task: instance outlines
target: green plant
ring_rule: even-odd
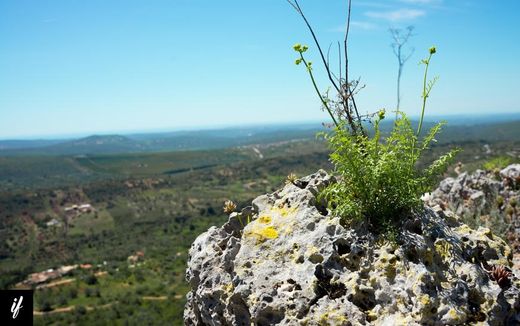
[[[419,169],[418,163],[424,153],[435,140],[444,123],[438,123],[423,137],[422,130],[427,100],[438,77],[428,80],[428,72],[432,56],[437,52],[435,47],[429,48],[429,56],[420,62],[425,65],[422,89],[422,106],[418,127],[415,131],[410,120],[403,112],[396,112],[396,119],[390,135],[383,139],[380,128],[380,123],[385,117],[385,109],[361,117],[354,98],[359,81],[350,81],[347,40],[349,32],[352,0],[348,0],[347,20],[343,50],[338,41],[338,54],[339,68],[337,73],[332,72],[329,62],[329,55],[324,55],[315,33],[297,0],[287,0],[290,4],[303,19],[312,36],[319,53],[331,87],[337,91],[336,97],[329,97],[329,91],[321,92],[314,76],[312,63],[304,58],[309,46],[297,44],[292,48],[300,55],[295,62],[298,66],[303,63],[324,109],[328,112],[334,124],[333,132],[325,135],[331,150],[330,160],[334,163],[336,172],[340,177],[337,183],[331,184],[320,193],[321,199],[325,199],[332,214],[340,216],[345,224],[355,221],[365,221],[375,229],[382,229],[388,234],[392,233],[395,222],[401,219],[403,215],[423,207],[420,197],[426,192],[430,191],[440,175],[444,172],[458,150],[454,149],[436,159],[427,168]],[[370,122],[373,126],[372,134],[366,131],[366,122]],[[344,66],[342,66],[342,55],[344,55]]]
[[[387,221],[394,221],[401,218],[403,214],[422,207],[421,195],[430,190],[436,181],[436,177],[443,172],[456,153],[455,149],[442,156],[432,163],[428,168],[421,170],[416,169],[416,164],[422,153],[434,139],[435,135],[440,131],[441,123],[433,128],[417,147],[418,137],[413,128],[409,119],[401,112],[390,135],[386,139],[381,140],[379,125],[381,117],[376,118],[374,125],[375,132],[373,137],[358,136],[356,141],[342,126],[335,129],[333,133],[327,136],[332,151],[331,158],[341,179],[336,183],[329,186],[320,195],[327,200],[329,207],[333,213],[342,217],[346,223],[356,220],[366,220],[374,226],[382,226],[386,229]]]
[[[496,204],[499,209],[503,206],[505,202],[504,197],[500,196],[499,194],[496,199]]]
[[[389,231],[388,222],[399,220],[403,214],[422,207],[421,195],[431,190],[439,175],[443,173],[458,151],[453,150],[441,156],[425,169],[419,170],[417,164],[423,152],[428,150],[444,123],[438,123],[421,139],[422,128],[427,99],[437,78],[428,81],[427,76],[431,58],[437,52],[433,46],[429,51],[429,57],[422,61],[425,67],[422,96],[423,101],[418,128],[415,132],[410,119],[401,111],[389,136],[384,139],[381,136],[380,123],[385,117],[385,111],[381,110],[370,120],[373,124],[373,132],[371,136],[360,134],[353,134],[344,120],[340,120],[331,134],[325,135],[331,147],[331,160],[334,164],[337,172],[341,177],[338,182],[329,186],[321,193],[321,197],[327,200],[329,207],[335,215],[341,216],[345,223],[363,220],[374,226],[382,227]],[[295,46],[295,50],[299,52],[301,61],[310,69],[303,57],[305,47]]]
[[[512,158],[507,156],[499,156],[485,162],[483,165],[483,168],[488,171],[492,171],[496,169],[501,169],[514,162],[513,161]]]
[[[334,89],[337,93],[335,98],[328,97],[329,91],[321,93],[314,77],[312,62],[307,60],[304,56],[309,47],[305,45],[297,44],[293,47],[295,51],[299,53],[299,57],[295,61],[297,65],[303,63],[307,71],[324,110],[328,112],[335,126],[339,127],[341,124],[349,130],[352,135],[367,135],[362,122],[364,117],[360,115],[356,102],[354,98],[358,90],[359,80],[350,81],[349,76],[348,39],[350,24],[351,0],[348,1],[348,12],[343,49],[338,41],[338,58],[339,68],[336,74],[332,71],[329,60],[329,52],[326,56],[322,49],[314,31],[297,0],[286,0],[303,19],[312,37],[317,48],[324,68],[330,84],[330,88]],[[344,59],[342,63],[342,56]]]

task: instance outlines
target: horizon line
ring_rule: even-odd
[[[188,132],[215,130],[222,130],[231,128],[258,127],[293,125],[303,125],[312,124],[323,125],[327,121],[309,120],[304,120],[300,121],[268,122],[254,122],[238,124],[221,124],[178,127],[160,127],[152,129],[126,129],[99,131],[72,133],[44,134],[28,135],[9,137],[0,137],[0,141],[23,141],[52,140],[68,140],[79,139],[94,136],[127,136],[149,134],[159,134],[163,133]],[[482,113],[478,114],[460,113],[455,113],[441,114],[425,116],[425,121],[430,121],[442,118],[460,118],[469,117],[474,125],[476,119],[481,119],[485,117],[495,117],[495,123],[497,118],[502,118],[514,116],[520,117],[520,112],[500,112],[498,113]],[[419,114],[408,116],[412,120],[419,118]],[[394,120],[393,115],[387,117],[387,121]]]

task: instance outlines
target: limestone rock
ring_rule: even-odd
[[[507,237],[514,250],[520,253],[520,216],[517,204],[520,200],[520,164],[513,164],[500,171],[488,171],[478,170],[471,174],[465,172],[460,174],[455,178],[447,178],[441,181],[438,188],[431,193],[423,196],[423,201],[430,206],[440,205],[451,210],[468,221],[474,221],[474,224],[484,224],[498,229],[497,222],[505,229],[501,235]]]
[[[229,221],[221,228],[213,227],[196,239],[190,250],[186,276],[191,288],[184,314],[185,325],[451,325],[473,324],[496,325],[520,323],[520,279],[511,276],[509,283],[499,286],[485,269],[493,265],[511,266],[512,252],[505,242],[485,228],[474,230],[463,224],[456,215],[439,207],[425,209],[404,222],[400,230],[397,243],[390,242],[362,227],[344,228],[338,218],[330,215],[316,196],[319,190],[335,180],[321,170],[314,174],[296,181],[271,194],[258,197],[253,202],[253,207],[230,215]],[[453,183],[450,190],[462,180],[452,180],[445,183]],[[251,223],[242,227],[247,215]]]
[[[510,180],[514,182],[515,181],[520,180],[520,164],[513,164],[509,166],[500,171],[500,175],[504,178],[510,179]]]

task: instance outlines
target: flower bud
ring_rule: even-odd
[[[431,54],[435,54],[436,52],[436,48],[437,47],[434,46],[430,47],[429,52]]]
[[[298,43],[294,45],[293,48],[295,51],[300,52],[302,48],[301,44]]]
[[[383,120],[385,117],[385,110],[383,109],[378,112],[378,116],[379,120]]]

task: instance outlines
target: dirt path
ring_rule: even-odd
[[[77,279],[73,278],[71,279],[65,279],[48,283],[46,284],[42,284],[37,286],[36,289],[50,288],[52,287],[64,285],[72,283]],[[103,276],[109,273],[105,271],[101,271],[94,274],[97,277]]]
[[[72,312],[75,308],[76,306],[72,305],[74,306],[63,307],[61,308],[57,308],[53,310],[45,312],[41,311],[33,310],[33,315],[37,316],[41,316],[55,314],[59,313]],[[92,307],[93,306],[87,306],[85,307],[87,311],[91,311],[95,309],[106,308],[110,307],[111,306],[117,302],[118,301],[110,303],[104,305]]]
[[[72,306],[57,308],[53,310],[44,312],[43,311],[33,310],[34,316],[41,316],[54,314],[70,312],[74,311],[76,306],[74,305]],[[163,301],[168,299],[168,296],[144,296],[140,299],[151,301]],[[118,302],[116,301],[100,306],[85,306],[87,311],[91,311],[95,309],[107,308]],[[178,299],[182,298],[182,295],[175,295],[173,299]]]
[[[45,284],[38,285],[36,288],[37,289],[49,288],[62,285],[73,283],[76,280],[73,278],[71,279],[65,279]]]
[[[33,310],[33,315],[37,316],[41,316],[46,315],[60,313],[66,312],[70,312],[76,307],[74,306],[68,306],[70,307],[57,308],[53,310],[45,312],[41,311]]]
[[[167,300],[168,297],[166,296],[143,296],[142,299],[143,300],[158,301]]]

